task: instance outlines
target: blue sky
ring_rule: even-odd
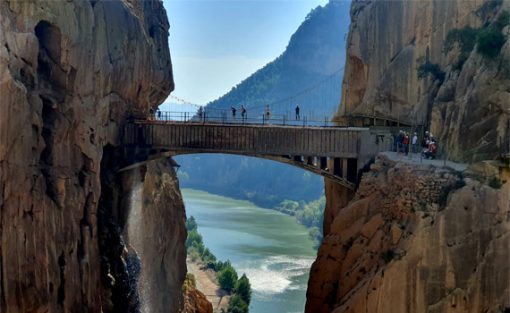
[[[163,0],[170,23],[170,34],[169,41],[174,73],[176,88],[172,95],[197,104],[204,104],[221,96],[255,71],[274,59],[283,52],[291,36],[305,18],[309,11],[317,6],[326,4],[328,0]],[[169,98],[167,102],[176,102]]]

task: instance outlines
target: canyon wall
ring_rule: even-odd
[[[357,115],[359,124],[367,122],[367,116],[393,119],[408,125],[425,125],[435,136],[450,159],[472,163],[467,171],[460,173],[449,169],[391,161],[381,157],[363,177],[354,195],[326,179],[326,205],[324,227],[324,240],[311,271],[307,295],[306,312],[376,312],[508,312],[510,308],[510,179],[508,169],[495,162],[474,163],[479,161],[497,158],[502,150],[508,150],[510,131],[510,32],[506,12],[510,12],[510,1],[459,1],[411,1],[353,0],[351,8],[351,20],[341,105],[334,119],[339,123],[352,122]],[[496,29],[503,37],[502,49],[490,57],[479,51],[477,44],[480,35]]]
[[[307,295],[306,313],[333,312],[338,313],[353,312],[389,313],[398,312],[468,312],[472,313],[485,312],[497,313],[510,311],[510,195],[510,171],[493,165],[475,165],[463,174],[444,168],[395,162],[381,157],[364,176],[353,200],[335,216],[319,250],[317,260],[312,266]]]
[[[476,40],[476,29],[487,30],[496,25],[499,17],[505,11],[510,12],[510,0],[461,0],[447,1],[439,0],[413,1],[353,0],[351,10],[351,22],[344,79],[342,89],[342,102],[336,120],[344,124],[352,116],[376,116],[394,119],[409,125],[426,125],[439,141],[440,145],[452,159],[466,162],[495,158],[503,145],[507,150],[510,130],[510,55],[510,31],[508,25],[502,27],[501,32],[506,41],[497,55],[493,57],[482,56],[473,45]],[[424,64],[425,73],[419,78],[418,69]]]
[[[125,225],[123,227],[123,237],[128,246],[136,251],[140,266],[137,286],[139,293],[141,312],[176,312],[171,308],[178,308],[182,306],[181,288],[186,272],[186,243],[185,212],[177,178],[170,161],[163,159],[146,164],[122,174],[122,189],[125,190],[119,207],[123,209],[127,208]]]
[[[108,312],[114,310],[126,312],[137,309],[137,297],[123,278],[127,271],[126,266],[137,264],[134,250],[123,241],[120,216],[113,214],[113,210],[125,211],[115,201],[122,196],[105,193],[116,190],[107,184],[115,180],[115,148],[118,144],[119,130],[128,115],[143,115],[163,101],[173,88],[171,65],[167,38],[169,26],[163,6],[159,1],[0,1],[0,271],[0,312]],[[167,273],[161,279],[171,282],[168,297],[173,297],[182,275]],[[162,235],[152,241],[153,249],[171,249]],[[146,179],[146,184],[164,185],[173,178]],[[160,191],[162,201],[169,201],[178,194],[174,191]],[[159,217],[164,224],[164,218],[183,218],[167,212]],[[156,165],[149,165],[147,171],[152,178]],[[170,234],[182,236],[182,230],[176,228]],[[178,255],[170,255],[168,261],[180,259]],[[145,217],[154,220],[156,215]],[[167,254],[179,253],[167,250]],[[166,225],[156,224],[160,229]]]

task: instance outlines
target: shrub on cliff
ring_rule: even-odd
[[[194,217],[192,216],[191,216],[187,219],[186,220],[186,228],[188,232],[193,230],[197,230],[198,226]]]
[[[464,28],[460,29],[453,29],[448,32],[447,37],[443,45],[443,51],[446,52],[450,51],[453,47],[456,42],[459,46],[460,50],[460,54],[457,60],[453,65],[453,70],[460,70],[467,59],[469,55],[473,49],[475,45],[477,36],[479,30],[468,26]]]
[[[441,84],[444,80],[445,76],[445,72],[443,72],[438,64],[432,63],[428,61],[424,61],[417,69],[417,75],[419,79],[425,78],[429,75],[430,75],[435,79],[433,80],[438,80]]]
[[[510,24],[510,14],[508,11],[504,10],[499,14],[499,15],[495,23],[495,27],[500,30],[503,30],[504,27]]]
[[[183,283],[182,290],[185,291],[196,288],[196,281],[195,276],[191,273],[187,273],[185,279]]]
[[[198,233],[199,232],[195,229],[189,232],[186,240],[186,248],[196,247],[203,246],[203,241],[202,236]]]
[[[485,29],[484,29],[478,34],[477,41],[477,52],[485,57],[490,58],[494,58],[499,55],[501,49],[505,41],[505,37],[497,27],[490,27]]]

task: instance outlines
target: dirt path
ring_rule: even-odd
[[[208,301],[212,303],[214,312],[220,312],[222,308],[226,311],[228,307],[229,295],[219,287],[216,277],[216,273],[210,269],[205,269],[201,264],[191,261],[188,257],[187,264],[188,272],[193,274],[195,276],[197,289],[201,291],[206,297]]]

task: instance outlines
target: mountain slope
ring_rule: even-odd
[[[304,115],[308,109],[330,116],[338,108],[342,71],[338,71],[345,63],[345,35],[348,29],[349,19],[349,3],[344,1],[333,1],[322,7],[318,7],[311,12],[292,37],[285,52],[280,56],[242,82],[222,97],[208,104],[208,109],[228,109],[232,105],[239,107],[243,103],[248,109],[248,115],[256,114],[253,108],[288,96],[304,89],[330,76],[332,72],[337,72],[330,84],[331,96],[323,102],[329,104],[322,107],[314,107],[313,97],[309,102],[299,102]],[[310,201],[319,198],[322,193],[322,178],[291,166],[265,160],[227,155],[196,155],[194,156],[181,156],[176,159],[182,166],[180,177],[182,187],[195,188],[237,198],[247,199],[265,207],[273,207],[285,199]],[[272,108],[273,112],[283,112],[286,107]],[[295,103],[288,103],[293,108]],[[263,111],[259,107],[258,114]]]
[[[343,71],[339,71],[345,63],[345,40],[349,23],[349,3],[345,1],[332,1],[323,7],[319,6],[311,11],[298,29],[292,36],[286,49],[279,57],[256,72],[235,87],[225,95],[207,105],[208,109],[227,109],[233,106],[238,107],[242,104],[249,109],[255,107],[261,112],[261,106],[289,97],[329,77],[335,73],[332,84],[336,86],[334,92],[327,92],[329,98],[321,102],[326,104],[321,107],[316,106],[317,100],[312,97],[308,99],[298,99],[303,103],[299,103],[304,111],[311,109],[329,114],[339,105],[340,87]],[[289,108],[281,103],[270,108],[275,112],[281,112]],[[324,94],[326,90],[319,90]],[[293,107],[295,103],[289,103]]]

